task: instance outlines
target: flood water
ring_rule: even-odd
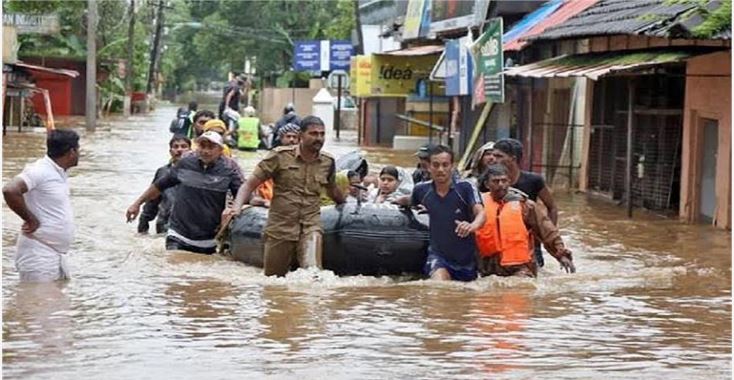
[[[82,157],[79,166],[71,170],[71,191],[77,229],[71,260],[74,279],[64,284],[20,284],[13,263],[15,238],[22,222],[3,204],[3,254],[2,258],[3,376],[8,379],[125,379],[358,378],[513,379],[517,378],[694,379],[729,378],[731,369],[731,233],[704,226],[692,226],[640,212],[628,221],[623,209],[587,200],[583,195],[559,194],[560,224],[567,245],[573,250],[578,274],[564,274],[549,255],[538,279],[486,278],[467,284],[366,277],[338,277],[328,272],[297,271],[284,278],[265,278],[259,270],[223,257],[165,252],[163,236],[137,236],[135,224],[125,224],[124,211],[150,182],[156,169],[167,161],[168,124],[176,109],[168,106],[149,114],[105,123],[96,133],[82,133]],[[44,153],[44,133],[11,133],[3,139],[3,183]],[[367,151],[370,162],[410,164],[410,154],[375,148]],[[264,153],[236,153],[247,173]],[[338,155],[354,148],[347,137],[339,144],[329,143],[325,149]]]

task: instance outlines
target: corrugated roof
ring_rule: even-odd
[[[73,78],[80,76],[78,72],[74,70],[49,68],[42,66],[32,65],[24,63],[19,61],[8,65],[27,69],[32,71],[36,71],[50,73],[54,74],[67,76]]]
[[[551,14],[543,19],[541,19],[514,39],[503,44],[504,51],[515,51],[520,50],[528,43],[527,40],[535,36],[540,34],[548,28],[561,24],[570,18],[576,15],[594,5],[599,0],[564,0],[562,4]]]
[[[668,0],[600,0],[599,2],[561,24],[548,28],[542,33],[530,39],[552,39],[575,38],[604,35],[627,34],[657,36],[669,36],[668,32],[672,25],[684,22],[694,15],[700,4],[692,1],[676,2]],[[708,9],[715,7],[721,2],[713,1],[706,5]]]
[[[658,65],[683,61],[689,57],[703,53],[699,51],[685,50],[643,50],[634,52],[630,51],[596,54],[583,54],[558,57],[529,64],[510,68],[504,71],[504,75],[511,76],[532,77],[537,78],[560,77],[570,77],[583,76],[595,80],[603,76],[619,72],[632,71]]]
[[[437,54],[443,52],[445,46],[441,45],[428,45],[424,46],[419,46],[396,50],[379,53],[373,53],[376,55],[409,56],[419,56]]]

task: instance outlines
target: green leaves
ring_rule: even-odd
[[[696,27],[694,30],[694,35],[699,38],[710,38],[714,36],[718,33],[727,30],[731,30],[732,3],[731,0],[723,0],[720,7],[708,14],[704,22]]]

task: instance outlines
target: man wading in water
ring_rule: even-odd
[[[285,276],[295,258],[301,267],[322,267],[322,230],[320,216],[320,189],[325,188],[328,196],[338,204],[344,203],[345,199],[335,182],[335,160],[330,154],[321,151],[324,142],[325,130],[323,120],[314,116],[308,116],[301,121],[301,139],[299,145],[278,147],[269,153],[256,167],[245,183],[239,190],[232,209],[226,209],[222,216],[223,221],[239,213],[243,205],[248,202],[254,189],[270,178],[274,179],[274,192],[265,229],[264,264],[264,274],[269,275]]]
[[[273,187],[274,185],[272,177],[256,188],[250,201],[250,205],[269,208],[273,197]],[[300,132],[300,128],[297,124],[288,123],[278,131],[278,137],[281,142],[281,146],[290,146],[299,144]]]
[[[166,250],[183,250],[197,253],[210,254],[216,252],[216,243],[214,239],[220,222],[220,216],[226,205],[227,191],[235,194],[242,183],[239,172],[222,157],[223,143],[222,136],[213,131],[207,131],[197,138],[197,151],[193,154],[186,155],[163,177],[154,182],[126,211],[127,222],[133,221],[139,212],[142,203],[160,196],[161,192],[173,186],[177,186],[173,208],[170,217],[170,223],[166,239]]]
[[[566,272],[575,273],[575,267],[572,260],[571,251],[566,248],[556,227],[543,209],[536,206],[535,202],[526,198],[522,193],[510,188],[507,168],[499,163],[488,167],[480,179],[489,192],[483,194],[483,198],[487,221],[475,234],[480,256],[479,270],[482,275],[515,276],[535,277],[537,273],[537,264],[533,258],[534,241],[541,241],[552,256],[556,258]]]
[[[143,211],[140,216],[138,227],[138,232],[142,234],[147,234],[149,229],[149,222],[157,218],[156,223],[156,233],[164,233],[167,229],[168,222],[173,202],[175,186],[162,193],[161,196],[145,203],[143,207]],[[190,151],[191,145],[191,141],[187,137],[179,135],[174,135],[169,142],[169,153],[171,157],[168,163],[157,170],[154,176],[153,183],[167,174],[170,170],[181,158],[185,153]]]
[[[17,241],[15,263],[20,275],[20,281],[39,282],[48,282],[70,278],[66,262],[66,255],[73,241],[74,227],[73,215],[71,206],[67,170],[78,165],[79,153],[79,137],[76,132],[69,130],[52,130],[47,137],[47,155],[27,167],[9,183],[3,187],[3,196],[9,207],[24,221]]]
[[[515,139],[508,138],[504,138],[497,141],[493,147],[492,154],[496,163],[502,164],[507,167],[510,186],[523,192],[532,201],[537,203],[538,197],[548,210],[548,215],[553,224],[557,226],[558,220],[558,211],[551,192],[541,175],[526,171],[520,170],[520,162],[523,156],[523,146],[521,142]],[[539,242],[536,241],[534,249],[535,261],[539,267],[544,267],[544,261]]]
[[[427,259],[424,268],[424,274],[434,279],[468,281],[476,280],[477,275],[476,248],[473,233],[485,223],[485,216],[481,199],[475,187],[467,181],[454,179],[454,154],[447,146],[439,145],[432,148],[429,154],[429,169],[432,180],[417,184],[414,188],[411,196],[397,199],[395,203],[405,206],[422,206],[428,211],[430,240]]]

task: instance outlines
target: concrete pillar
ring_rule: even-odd
[[[334,117],[333,98],[325,87],[319,90],[319,91],[313,99],[312,114],[322,119],[325,124],[325,131],[327,138],[334,138]]]

